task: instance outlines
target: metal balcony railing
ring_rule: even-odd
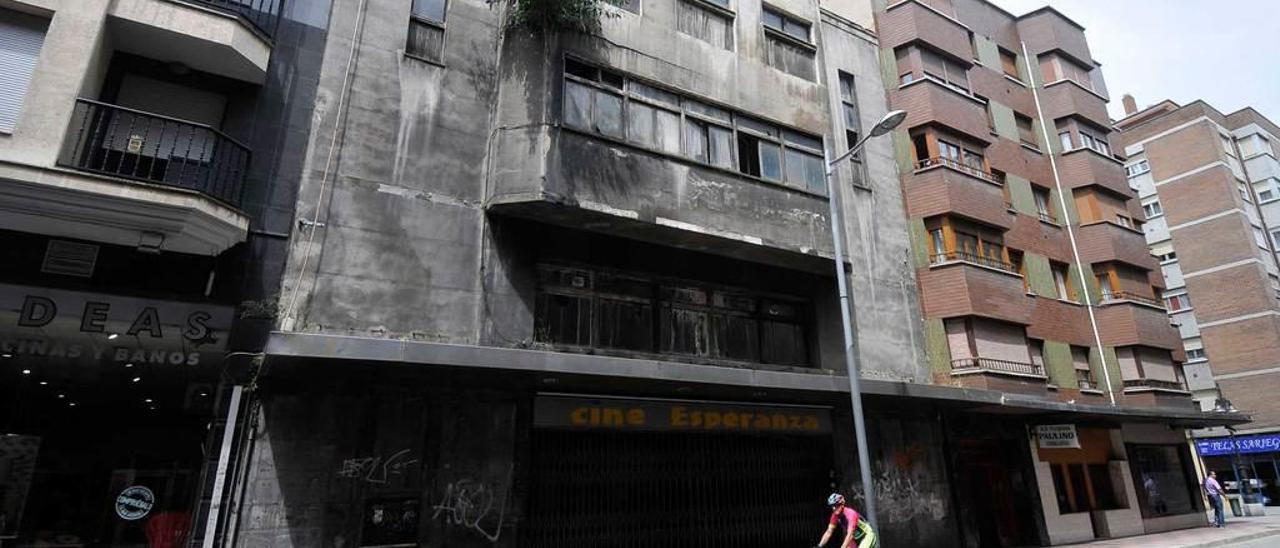
[[[973,358],[964,358],[952,360],[952,372],[960,372],[978,370],[1004,372],[1044,376],[1043,368],[1035,364],[978,357]]]
[[[971,252],[959,251],[950,251],[940,254],[934,254],[930,256],[930,264],[936,264],[957,261],[968,262],[1001,270],[1014,274],[1018,273],[1014,265],[1000,258],[980,256]]]
[[[1003,185],[1005,181],[1002,177],[997,176],[979,167],[967,164],[948,157],[934,157],[916,161],[916,168],[917,171],[937,166],[943,166],[952,169],[997,185]]]
[[[238,208],[251,155],[249,149],[221,132],[206,125],[85,99],[77,99],[67,139],[58,163],[78,170],[154,183],[197,191],[222,201]]]
[[[274,37],[277,29],[284,0],[184,0],[195,4],[209,7],[238,16],[257,30],[269,37]]]
[[[1132,301],[1141,303],[1164,309],[1165,306],[1163,302],[1152,297],[1142,295],[1125,291],[1104,291],[1103,296],[1103,301],[1107,303],[1125,301]]]
[[[1124,388],[1155,388],[1182,391],[1186,391],[1185,385],[1180,382],[1149,379],[1126,379],[1124,382]]]

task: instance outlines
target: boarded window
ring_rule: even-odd
[[[999,53],[1004,74],[1014,78],[1020,78],[1015,54],[1000,48]]]
[[[1036,136],[1033,122],[1031,118],[1020,114],[1015,113],[1015,119],[1018,130],[1021,143],[1039,151],[1039,145]]]
[[[734,46],[734,21],[733,17],[722,11],[688,0],[678,0],[677,29],[681,32],[720,48],[728,50],[732,50]]]

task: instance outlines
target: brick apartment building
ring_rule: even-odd
[[[1280,167],[1272,143],[1280,134],[1280,128],[1250,107],[1226,115],[1200,100],[1183,106],[1167,100],[1141,110],[1126,96],[1126,117],[1115,124],[1126,156],[1130,184],[1137,191],[1147,220],[1144,228],[1151,253],[1159,259],[1168,286],[1163,296],[1173,323],[1178,326],[1187,353],[1186,376],[1202,410],[1229,404],[1253,416],[1254,422],[1241,429],[1243,475],[1259,480],[1263,493],[1280,505],[1280,472],[1277,468],[1280,410],[1273,396],[1280,387],[1280,283],[1275,251],[1280,234]],[[1227,432],[1217,429],[1195,433],[1207,467],[1233,479]]]
[[[589,33],[511,26],[511,3],[482,0],[2,0],[0,18],[0,146],[0,537],[5,544],[327,546],[771,546],[812,544],[826,521],[825,495],[840,490],[862,505],[834,270],[831,205],[844,221],[879,528],[887,546],[1053,545],[1205,524],[1185,430],[1247,421],[1246,415],[1198,410],[1179,376],[1185,355],[1158,299],[1165,285],[1142,239],[1139,211],[1108,133],[1107,92],[1079,25],[1051,8],[1015,16],[981,0],[630,0],[609,6]],[[825,177],[825,159],[845,150],[892,108],[910,112],[904,125]]]

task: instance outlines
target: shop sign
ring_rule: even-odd
[[[115,511],[121,519],[132,521],[145,517],[151,510],[154,505],[155,500],[153,492],[145,486],[130,486],[123,490],[117,497],[115,503]]]
[[[539,427],[596,430],[719,432],[801,434],[826,434],[832,431],[829,409],[824,408],[769,406],[664,400],[630,400],[626,399],[541,396],[535,400],[534,423]]]
[[[225,350],[232,321],[232,307],[146,299],[36,287],[0,284],[0,353],[19,358],[29,357],[85,364],[112,362],[163,365],[185,365],[216,364]]]
[[[1280,452],[1280,433],[1240,436],[1235,438],[1235,447],[1233,448],[1231,437],[1219,438],[1199,439],[1195,441],[1198,453],[1202,456],[1212,456],[1229,455],[1238,452],[1243,454],[1250,453]]]
[[[1073,448],[1077,449],[1081,448],[1077,430],[1075,424],[1058,424],[1056,425],[1036,425],[1036,431],[1039,447],[1042,449],[1056,449]]]

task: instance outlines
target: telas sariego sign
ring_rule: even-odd
[[[86,364],[108,362],[197,366],[203,364],[216,365],[225,351],[233,314],[230,306],[148,299],[16,285],[0,284],[0,353],[19,358],[32,357]]]

